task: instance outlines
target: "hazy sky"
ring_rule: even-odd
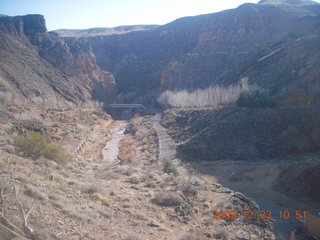
[[[44,15],[45,17],[48,30],[61,29],[59,28],[78,29],[100,27],[111,27],[123,25],[146,24],[164,24],[184,16],[190,16],[220,11],[226,9],[234,8],[245,2],[257,3],[259,0],[0,0],[0,13],[12,16],[36,13]]]

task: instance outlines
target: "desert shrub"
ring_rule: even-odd
[[[99,202],[103,205],[108,206],[110,205],[110,202],[108,198],[106,197],[101,193],[83,193],[83,196],[86,198],[91,200],[95,202]]]
[[[91,184],[91,185],[85,188],[84,188],[82,192],[85,193],[91,194],[101,192],[101,189],[99,185],[95,184]]]
[[[140,141],[143,140],[147,135],[148,137],[149,131],[146,127],[140,126],[142,127],[139,127],[137,131],[135,133],[135,138]]]
[[[214,233],[214,238],[216,239],[220,239],[224,240],[229,239],[228,235],[229,236],[228,232],[224,229],[220,229],[218,230]]]
[[[26,157],[30,157],[36,159],[41,157],[62,163],[70,159],[70,157],[64,150],[61,146],[51,140],[49,136],[42,134],[38,132],[30,131],[25,134],[21,134],[17,135],[14,142],[14,146],[19,153]]]
[[[135,143],[132,137],[128,136],[130,137],[125,137],[125,138],[121,140],[120,145],[118,157],[122,165],[123,164],[128,164],[133,162],[136,157]]]
[[[34,199],[36,199],[42,201],[46,199],[47,199],[46,195],[40,191],[40,190],[29,185],[26,185],[25,188],[24,193],[28,196]]]
[[[165,159],[164,162],[163,172],[165,173],[169,173],[167,174],[171,173],[175,176],[178,176],[179,174],[178,170],[177,169],[174,165],[172,161],[173,160]]]
[[[186,196],[193,196],[193,197],[197,196],[199,189],[191,182],[184,182],[183,184],[179,186],[179,188],[183,193]]]
[[[129,178],[129,182],[133,184],[138,184],[140,181],[139,177],[137,175],[133,175]]]
[[[274,106],[273,102],[270,98],[263,94],[258,91],[253,92],[243,91],[240,95],[237,101],[237,105],[241,107],[257,108],[261,108],[272,107]]]
[[[183,201],[183,199],[179,194],[172,192],[162,192],[156,194],[154,199],[152,200],[153,202],[154,203],[160,206],[165,206],[167,207],[180,205]]]

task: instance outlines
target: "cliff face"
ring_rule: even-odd
[[[44,17],[40,15],[26,15],[28,16],[6,17],[0,17],[0,39],[1,43],[0,60],[0,75],[3,93],[7,98],[15,99],[18,104],[26,103],[53,106],[58,105],[65,106],[70,103],[77,104],[84,102],[92,98],[100,101],[110,101],[114,93],[115,82],[112,74],[101,70],[96,64],[94,55],[88,42],[75,40],[64,40],[55,34],[48,33],[46,29]]]
[[[160,91],[166,89],[191,89],[208,87],[213,84],[224,82],[226,78],[233,74],[235,75],[250,63],[252,57],[271,47],[275,44],[284,41],[291,37],[297,37],[300,32],[296,24],[308,18],[315,18],[319,12],[319,4],[310,2],[306,3],[295,2],[291,4],[284,1],[270,2],[263,1],[259,4],[244,4],[235,9],[225,11],[218,13],[180,19],[168,24],[148,31],[132,32],[127,34],[106,36],[97,36],[88,38],[92,45],[93,51],[97,58],[97,62],[100,67],[113,73],[116,77],[118,86],[121,91],[148,89],[150,91],[155,90]]]

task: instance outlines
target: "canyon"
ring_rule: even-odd
[[[269,240],[276,239],[269,220],[263,218],[211,219],[213,210],[245,212],[252,211],[258,212],[267,206],[286,209],[313,210],[319,208],[320,193],[319,180],[320,127],[319,123],[320,71],[320,3],[308,0],[263,0],[256,4],[248,3],[235,8],[216,13],[181,18],[164,25],[143,25],[75,30],[69,29],[47,31],[44,16],[37,14],[13,17],[0,15],[0,183],[2,212],[0,224],[12,231],[0,227],[0,237],[11,240],[20,235],[24,239],[176,239],[228,239],[237,240],[262,239]],[[62,160],[26,156],[16,143],[30,132],[48,137],[63,149]],[[104,111],[110,103],[143,104],[148,109],[127,121],[117,121]],[[30,225],[35,231],[31,233],[23,223],[19,217],[19,197],[30,212]],[[292,228],[275,232],[290,235]]]

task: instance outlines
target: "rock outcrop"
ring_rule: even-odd
[[[77,105],[92,99],[107,102],[112,100],[114,94],[115,82],[113,75],[109,72],[103,71],[96,65],[95,58],[89,43],[85,40],[65,40],[52,33],[48,33],[45,24],[44,16],[39,15],[25,15],[27,16],[7,17],[0,17],[0,38],[1,44],[0,57],[0,81],[2,101],[10,103],[14,102],[18,105],[31,104],[53,106],[67,106],[71,104]]]

